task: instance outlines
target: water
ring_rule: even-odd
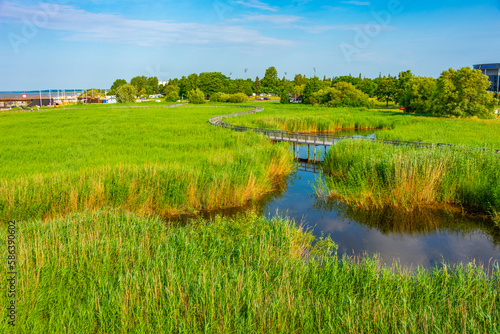
[[[265,203],[263,210],[264,215],[271,217],[277,215],[286,216],[307,227],[312,229],[314,235],[329,234],[339,247],[338,255],[373,255],[378,254],[383,263],[391,265],[395,259],[408,268],[423,267],[429,269],[443,262],[450,264],[473,262],[487,264],[500,261],[500,231],[492,226],[492,223],[479,218],[467,217],[458,212],[442,209],[419,209],[412,212],[389,210],[378,211],[352,207],[338,202],[323,203],[315,195],[312,188],[318,175],[310,172],[298,171],[289,179],[286,190],[282,195]]]
[[[231,215],[250,209],[255,210],[267,217],[284,216],[292,219],[298,224],[310,229],[315,236],[329,235],[339,247],[338,255],[370,256],[377,255],[382,262],[390,267],[396,259],[399,264],[411,270],[420,267],[430,269],[443,263],[451,265],[473,262],[482,264],[487,268],[492,267],[494,263],[500,263],[500,229],[494,227],[492,222],[480,217],[464,216],[461,211],[451,207],[445,208],[420,208],[410,212],[391,209],[377,210],[358,208],[347,205],[337,201],[324,202],[314,194],[314,186],[318,177],[320,166],[301,163],[300,169],[289,178],[285,187],[250,207],[206,213],[202,214],[206,218],[210,218],[217,214]],[[299,157],[306,161],[308,154],[308,145],[299,147]],[[341,132],[339,135],[369,135],[374,131],[352,132]],[[325,149],[321,148],[322,155]]]

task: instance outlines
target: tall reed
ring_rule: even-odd
[[[310,333],[314,332],[345,333],[361,332],[450,333],[465,332],[492,333],[500,331],[499,289],[500,277],[498,268],[487,276],[485,272],[471,264],[464,270],[460,265],[454,270],[446,266],[431,272],[421,271],[413,275],[392,268],[381,269],[375,259],[339,259],[327,255],[335,249],[332,242],[325,239],[313,248],[311,236],[298,229],[290,222],[280,219],[270,221],[250,215],[229,219],[216,218],[213,222],[196,221],[184,227],[173,227],[156,218],[148,219],[114,211],[102,211],[89,214],[73,214],[63,219],[29,220],[18,224],[18,246],[17,323],[15,328],[9,327],[4,316],[0,317],[0,331],[19,333],[181,333],[229,333],[240,332],[263,333]],[[7,294],[1,293],[0,305],[8,305]],[[0,238],[5,241],[7,229],[0,229]],[[6,261],[2,261],[1,270],[5,272]]]
[[[350,140],[331,147],[325,158],[323,171],[327,177],[324,182],[329,196],[336,197],[361,205],[368,204],[378,207],[391,206],[410,208],[423,204],[440,203],[448,203],[460,205],[470,208],[477,208],[490,213],[497,221],[500,207],[500,155],[492,151],[463,148],[420,148],[400,146],[391,146],[371,142]]]

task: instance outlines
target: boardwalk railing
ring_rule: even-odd
[[[442,143],[429,143],[423,142],[368,138],[361,136],[346,136],[326,135],[306,133],[266,129],[234,125],[223,122],[224,118],[230,118],[250,114],[254,114],[264,110],[264,108],[258,107],[249,107],[253,110],[248,110],[241,112],[216,116],[209,119],[209,123],[213,125],[231,129],[240,132],[251,131],[262,134],[273,140],[300,144],[320,146],[332,146],[343,140],[364,140],[397,146],[406,146],[434,148],[437,147],[456,147],[473,148],[467,146]],[[491,150],[500,153],[500,149],[476,148],[473,149]],[[224,107],[243,107],[241,106],[221,106]]]

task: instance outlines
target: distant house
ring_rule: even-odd
[[[488,76],[491,83],[491,85],[488,90],[495,92],[499,92],[500,90],[500,63],[495,63],[493,64],[482,64],[474,65],[473,68],[476,69],[481,70],[482,73]]]

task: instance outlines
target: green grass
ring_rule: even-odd
[[[166,216],[181,213],[190,213],[200,210],[240,206],[273,190],[292,169],[292,159],[286,145],[274,145],[268,140],[252,133],[239,133],[210,126],[207,121],[211,117],[223,112],[216,108],[189,107],[175,108],[135,108],[111,109],[98,106],[83,107],[52,110],[35,113],[12,113],[0,114],[0,146],[2,150],[0,157],[0,220],[56,217],[70,213],[103,208],[121,208],[144,215],[155,214]]]
[[[377,109],[373,110],[350,108],[333,108],[315,107],[307,105],[283,105],[275,103],[268,103],[263,112],[253,115],[247,115],[229,119],[228,123],[238,125],[291,131],[314,132],[331,132],[342,129],[381,129],[376,131],[376,138],[439,143],[445,143],[500,149],[500,119],[485,120],[477,119],[463,119],[441,118],[405,114],[399,110]]]
[[[243,333],[348,333],[361,332],[394,333],[494,333],[500,330],[499,291],[500,275],[497,267],[487,278],[484,271],[471,265],[453,270],[446,266],[431,272],[419,271],[413,275],[388,268],[382,270],[374,259],[354,259],[325,256],[333,250],[332,243],[325,239],[314,247],[310,247],[311,237],[288,222],[280,219],[270,221],[250,215],[229,219],[217,219],[211,223],[197,221],[183,227],[168,226],[158,219],[144,219],[131,214],[104,211],[90,214],[70,215],[64,219],[44,221],[34,220],[18,223],[18,241],[17,326],[9,329],[4,316],[0,321],[0,331],[20,333]],[[6,294],[1,293],[0,304],[7,305]],[[7,229],[1,228],[0,238],[5,241]]]
[[[416,206],[440,203],[456,204],[468,208],[476,208],[488,213],[498,222],[500,222],[500,156],[493,151],[461,148],[420,148],[400,146],[396,147],[364,141],[344,141],[334,146],[328,151],[323,164],[323,170],[326,176],[324,183],[320,183],[318,190],[331,197],[335,197],[359,205],[381,207],[393,206],[411,209]]]

